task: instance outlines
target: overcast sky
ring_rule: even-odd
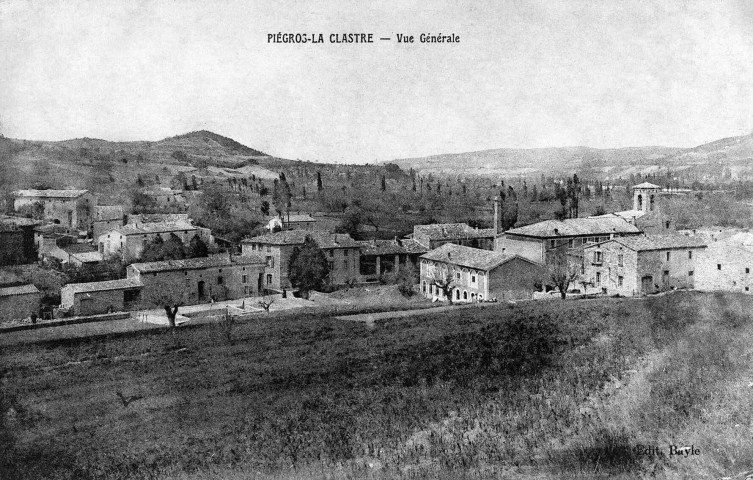
[[[314,7],[311,2],[221,1],[0,1],[0,132],[14,138],[57,140],[86,136],[114,140],[153,140],[205,128],[276,156],[309,160],[359,162],[505,147],[587,146],[608,147],[656,145],[692,146],[723,137],[750,133],[753,129],[753,2],[544,1],[388,2],[328,1]],[[267,43],[268,32],[324,33],[326,44],[284,45]],[[418,34],[459,34],[460,44],[396,44],[395,33]],[[329,33],[360,33],[393,39],[366,45],[328,44]]]

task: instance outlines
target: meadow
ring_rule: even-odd
[[[376,328],[319,315],[294,315],[227,325],[208,325],[9,347],[2,351],[0,478],[109,479],[152,478],[579,478],[586,476],[674,478],[721,476],[753,469],[753,407],[750,401],[750,314],[753,298],[738,295],[679,292],[646,299],[597,299],[505,304],[377,322]],[[640,445],[655,445],[666,452],[669,444],[696,446],[701,454],[685,457],[640,454]]]

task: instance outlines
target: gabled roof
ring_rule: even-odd
[[[87,293],[101,291],[118,290],[143,287],[143,285],[139,279],[128,278],[126,279],[122,279],[107,281],[68,284],[62,287],[62,290],[72,291],[74,293]]]
[[[61,190],[39,190],[29,189],[27,190],[18,190],[13,192],[13,195],[17,197],[28,197],[51,198],[77,198],[89,192],[86,190],[75,190],[71,189]]]
[[[246,255],[229,258],[223,255],[206,257],[152,262],[135,263],[130,266],[141,273],[151,273],[178,270],[193,270],[209,268],[262,264],[266,264],[266,260],[260,256],[254,255]]]
[[[376,240],[360,241],[356,242],[360,245],[360,251],[362,255],[381,255],[404,254],[419,254],[426,253],[428,249],[412,239],[404,239],[402,240]]]
[[[644,183],[639,184],[632,187],[634,189],[661,189],[662,187],[648,182],[644,182]]]
[[[580,236],[618,234],[637,234],[641,232],[637,227],[629,223],[622,218],[615,216],[611,216],[599,217],[580,218],[561,220],[548,220],[529,225],[508,230],[504,233],[509,234],[541,238],[571,237]]]
[[[425,235],[432,240],[453,239],[462,238],[473,238],[494,237],[494,229],[476,229],[464,223],[451,223],[447,224],[414,225],[414,234],[419,233]]]
[[[435,261],[487,271],[491,270],[515,258],[519,258],[534,265],[538,265],[536,263],[523,257],[492,251],[480,249],[454,244],[445,244],[421,256],[420,258]]]
[[[0,297],[12,296],[39,293],[39,291],[35,285],[31,284],[26,284],[28,285],[24,285],[0,288]]]
[[[306,236],[310,237],[317,243],[320,248],[356,248],[360,247],[359,243],[354,240],[347,234],[336,234],[316,231],[298,230],[288,230],[262,235],[248,239],[244,239],[242,243],[256,243],[276,245],[298,245],[304,243]]]
[[[586,247],[591,248],[610,242],[615,242],[635,251],[646,251],[697,248],[703,248],[707,246],[707,242],[698,237],[694,237],[678,234],[668,234],[664,235],[646,235],[626,237],[617,237],[613,239]]]

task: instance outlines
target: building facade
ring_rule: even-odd
[[[596,291],[612,295],[635,296],[649,294],[681,288],[695,288],[698,266],[706,244],[699,239],[682,235],[657,235],[655,236],[621,237],[597,244],[587,246],[584,250],[584,271],[580,282],[587,291]]]
[[[0,287],[0,321],[16,320],[30,317],[32,313],[37,314],[40,309],[42,294],[33,284],[27,284],[18,286]]]
[[[753,290],[753,247],[746,245],[722,241],[710,243],[708,247],[702,254],[697,268],[696,289],[706,291],[724,291],[744,293],[750,294]]]
[[[291,289],[292,285],[289,278],[290,266],[290,258],[293,253],[294,249],[303,245],[307,236],[311,237],[323,251],[331,269],[326,282],[333,286],[342,285],[359,280],[360,262],[359,255],[360,245],[347,234],[332,234],[324,232],[299,230],[290,230],[271,233],[242,241],[242,255],[259,255],[264,257],[266,263],[264,281],[264,288],[271,290]]]
[[[95,198],[88,190],[19,190],[12,193],[14,195],[14,211],[23,211],[26,207],[34,209],[36,205],[40,205],[45,219],[81,231],[87,231],[91,230],[94,208],[96,202]]]
[[[448,300],[437,279],[444,282],[451,280],[451,294],[453,302],[470,302],[488,300],[508,300],[531,298],[533,293],[541,283],[544,272],[544,266],[523,257],[453,244],[446,244],[438,248],[430,251],[420,257],[420,285],[421,293],[428,298],[443,300]]]
[[[141,257],[147,245],[159,237],[164,241],[168,240],[172,234],[178,237],[184,245],[188,245],[193,238],[197,236],[208,245],[212,242],[211,233],[209,229],[194,226],[187,222],[177,222],[173,223],[151,223],[131,224],[112,230],[101,235],[97,239],[99,252],[105,257],[120,256],[127,261],[135,260]]]
[[[413,239],[393,240],[377,240],[359,241],[360,249],[359,267],[360,281],[365,282],[376,281],[386,275],[399,273],[401,269],[410,268],[418,269],[418,258],[429,250]]]

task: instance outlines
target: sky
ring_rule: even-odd
[[[0,132],[8,137],[41,140],[89,137],[111,140],[154,140],[205,128],[270,154],[291,159],[355,163],[497,148],[527,148],[583,145],[600,148],[656,145],[686,147],[753,131],[753,2],[739,1],[420,1],[282,1],[38,1],[0,0]],[[323,33],[324,44],[268,44],[268,33]],[[334,44],[328,42],[331,33],[367,33],[392,39],[368,44]],[[419,34],[458,34],[459,44],[418,44]],[[415,44],[397,44],[397,33],[416,36]]]

